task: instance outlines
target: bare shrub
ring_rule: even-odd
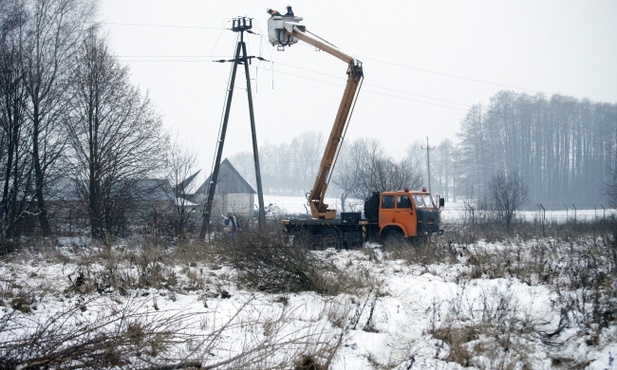
[[[508,232],[510,232],[512,223],[516,215],[517,211],[523,203],[529,199],[529,189],[518,174],[514,173],[508,173],[505,171],[498,171],[492,177],[488,185],[487,196],[491,203],[488,208],[492,211],[494,219],[504,224]]]
[[[217,257],[216,250],[204,243],[196,240],[185,239],[179,241],[173,251],[173,258],[179,265],[187,265],[193,267],[200,263],[203,264],[215,264]]]
[[[472,355],[469,349],[469,343],[478,339],[478,329],[474,326],[464,327],[460,328],[447,326],[448,327],[440,327],[431,331],[431,335],[436,339],[442,341],[448,345],[448,352],[445,360],[458,363],[464,366],[470,366]]]
[[[467,268],[462,271],[461,279],[516,279],[531,285],[544,285],[554,292],[553,308],[561,317],[557,326],[550,333],[534,329],[531,324],[522,322],[521,326],[514,326],[509,340],[519,340],[519,347],[527,341],[540,340],[548,349],[550,357],[562,363],[569,361],[577,367],[586,364],[573,357],[569,358],[559,350],[553,351],[576,338],[583,339],[589,345],[599,345],[603,331],[617,323],[617,269],[616,248],[614,238],[599,230],[594,232],[595,225],[587,224],[585,233],[576,235],[567,232],[555,238],[546,238],[524,242],[520,239],[512,238],[506,243],[479,243],[465,246],[464,253]],[[452,324],[445,327],[434,326],[437,337],[444,337],[444,329],[449,336],[444,341],[454,341],[461,336],[451,330]],[[493,343],[484,343],[473,351],[493,351],[505,345],[498,340]],[[489,323],[503,322],[512,324],[516,322],[509,320],[504,321],[497,317],[489,317]],[[452,343],[455,358],[460,349],[458,343]],[[469,328],[469,324],[458,325],[453,326],[459,330]],[[460,313],[461,308],[451,303],[460,317],[466,317]],[[500,297],[501,302],[509,302],[501,294],[493,295]],[[468,302],[459,301],[460,305],[474,306]],[[472,347],[466,346],[467,350],[471,351]],[[521,330],[526,326],[529,331]],[[530,332],[533,337],[529,340]]]
[[[16,310],[9,310],[0,319],[0,368],[7,369],[73,368],[88,369],[134,368],[155,370],[190,368],[213,369],[288,369],[292,366],[313,365],[326,370],[343,342],[345,328],[332,327],[324,312],[341,311],[338,302],[323,302],[323,311],[310,311],[304,303],[293,305],[281,303],[273,307],[264,303],[269,301],[268,296],[261,301],[253,295],[237,299],[241,306],[214,307],[203,312],[191,312],[167,311],[149,307],[150,299],[130,299],[123,303],[102,304],[95,300],[77,300],[67,308],[50,316],[23,314]]]
[[[290,292],[313,290],[318,283],[319,276],[315,270],[317,259],[312,256],[306,248],[287,245],[284,240],[271,237],[264,237],[258,234],[245,232],[232,239],[220,240],[218,247],[219,255],[223,261],[230,264],[237,269],[241,284],[257,289],[272,292]]]
[[[614,246],[608,246],[589,243],[572,244],[562,249],[563,257],[558,266],[568,266],[565,268],[555,269],[555,275],[550,284],[559,297],[559,303],[562,308],[562,323],[570,325],[574,325],[581,328],[585,333],[592,333],[597,338],[600,330],[614,324],[617,320],[617,278],[617,268],[614,257],[615,251]]]
[[[379,302],[380,304],[379,298],[383,296],[381,287],[372,290],[370,294],[365,298],[363,303],[358,305],[355,314],[351,318],[349,325],[354,330],[359,328],[364,331],[376,333],[380,331],[376,328],[375,319],[375,312]]]
[[[612,269],[615,263],[611,249],[607,247],[610,242],[590,243],[592,238],[579,237],[576,241],[566,237],[567,241],[551,238],[544,238],[526,242],[517,238],[510,238],[506,243],[479,243],[468,245],[461,249],[468,268],[464,275],[469,278],[507,278],[514,277],[531,285],[536,284],[555,284],[562,274],[566,272],[563,267],[582,258],[589,259],[585,262],[587,266],[600,268],[596,271],[608,271]],[[576,279],[566,279],[570,281],[579,281]]]
[[[312,291],[328,295],[332,295],[353,289],[363,284],[362,279],[357,276],[348,274],[331,263],[320,258],[305,245],[289,245],[282,234],[273,234],[266,236],[250,232],[239,233],[235,238],[223,239],[218,246],[218,252],[222,261],[234,267],[237,271],[241,284],[259,290],[278,293],[287,292]]]
[[[247,297],[239,308],[224,322],[207,319],[220,314],[215,312],[208,313],[204,319],[205,328],[209,333],[199,342],[194,342],[195,351],[202,354],[203,362],[202,369],[287,369],[303,365],[317,365],[324,369],[328,369],[344,338],[344,329],[332,327],[321,312],[311,312],[304,303],[293,305],[286,304],[262,306],[259,295]],[[330,311],[331,303],[326,301],[322,306],[324,312]],[[231,337],[234,342],[229,342]]]
[[[302,355],[299,359],[295,361],[294,366],[294,370],[325,370],[326,368],[320,365],[313,356],[307,355]]]
[[[154,244],[144,244],[136,248],[137,252],[132,261],[133,265],[137,267],[138,275],[137,287],[144,288],[152,287],[158,289],[164,288],[173,289],[177,282],[174,270],[167,265],[174,265],[168,252],[165,247],[157,243]]]
[[[457,257],[459,253],[456,246],[450,242],[446,243],[440,241],[429,240],[425,241],[419,241],[411,243],[407,242],[403,242],[388,246],[386,256],[390,259],[400,259],[404,260],[410,264],[417,264],[425,267],[434,264],[451,264],[457,262]]]
[[[512,295],[509,285],[488,287],[482,288],[479,292],[470,290],[464,284],[459,286],[459,292],[456,297],[438,304],[434,303],[430,309],[439,311],[431,313],[432,321],[429,326],[429,331],[431,335],[447,344],[447,360],[458,363],[464,366],[474,366],[485,369],[507,369],[531,366],[528,356],[531,345],[535,340],[529,319],[517,313],[517,303]]]
[[[20,289],[15,295],[11,297],[10,302],[10,307],[15,310],[19,311],[23,313],[31,313],[34,307],[35,310],[36,304],[36,299],[34,293],[25,291]]]
[[[466,261],[469,268],[465,274],[469,279],[484,278],[494,279],[497,278],[506,278],[514,276],[521,270],[521,265],[525,264],[518,249],[510,246],[501,247],[501,245],[489,244],[476,244],[467,247],[465,251]]]
[[[537,218],[527,221],[519,217],[514,217],[511,222],[510,232],[507,231],[504,224],[495,220],[495,216],[489,210],[475,209],[473,220],[461,224],[444,224],[445,238],[454,243],[463,245],[475,243],[480,240],[490,243],[495,242],[502,242],[517,239],[528,241],[544,238],[552,238],[565,241],[576,240],[585,235],[591,235],[609,239],[617,228],[617,219],[613,216],[598,218],[591,220],[583,220],[569,219],[565,222],[550,221],[545,223]]]
[[[123,295],[127,295],[132,289],[153,288],[174,290],[178,283],[178,278],[174,268],[175,264],[170,250],[160,243],[148,243],[141,240],[132,240],[129,244],[117,246],[101,245],[84,249],[75,263],[77,268],[67,276],[72,283],[66,293],[86,294],[95,292],[100,293],[118,292]]]
[[[37,321],[36,318],[20,315],[15,311],[0,318],[0,367],[20,369],[59,368],[65,369],[80,368],[100,369],[121,367],[126,368],[144,367],[154,363],[170,363],[178,356],[180,344],[186,339],[183,331],[191,324],[190,315],[162,313],[156,314],[144,314],[139,304],[129,300],[125,305],[100,312],[94,316],[82,314],[84,305],[74,305],[49,317],[43,321]],[[87,306],[95,303],[91,301],[83,303]]]
[[[483,240],[487,242],[500,242],[507,239],[508,235],[504,224],[495,220],[495,216],[490,211],[480,210],[477,215],[473,225],[474,231],[473,236],[475,240]]]

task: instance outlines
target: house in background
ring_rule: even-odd
[[[100,216],[106,220],[100,223],[100,227],[108,231],[115,232],[119,235],[124,235],[131,230],[154,230],[163,229],[169,222],[169,214],[174,212],[169,208],[174,194],[167,179],[143,178],[145,179],[124,179],[113,182],[110,189],[103,189],[98,200],[100,204]],[[47,201],[48,213],[52,222],[52,227],[59,232],[72,234],[77,233],[91,233],[88,181],[74,179],[65,176],[57,179],[49,184]]]
[[[132,231],[146,232],[153,235],[172,232],[182,222],[185,231],[190,232],[195,225],[200,225],[204,201],[207,195],[207,187],[210,182],[212,175],[196,190],[192,184],[198,176],[199,171],[174,186],[166,179],[152,179],[154,178],[120,180],[113,184],[112,205],[113,209],[107,210],[111,216],[107,222],[114,225],[101,225],[110,228],[119,235],[126,235]],[[48,213],[54,229],[64,233],[89,233],[90,223],[86,183],[67,177],[62,177],[49,186]],[[227,158],[220,165],[211,214],[213,222],[229,212],[242,217],[250,217],[254,214],[256,192],[231,164]],[[35,223],[36,219],[32,218],[30,223]]]
[[[220,164],[211,214],[213,215],[213,219],[218,215],[226,215],[229,211],[238,216],[244,216],[248,217],[252,216],[254,211],[255,197],[256,192],[253,188],[239,173],[233,166],[230,161],[226,158]],[[197,190],[190,199],[193,203],[204,204],[208,189],[212,177],[212,173]]]

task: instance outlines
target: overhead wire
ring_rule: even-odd
[[[389,91],[405,95],[413,96],[420,98],[438,101],[444,104],[439,104],[433,103],[435,105],[456,109],[456,107],[447,106],[446,104],[450,104],[460,106],[458,109],[467,109],[471,107],[467,104],[438,98],[431,97],[402,90],[389,87],[379,86],[381,85],[366,83],[366,82],[362,85],[365,86],[362,91],[369,92],[380,95],[401,98],[401,97],[390,94],[385,94],[374,90],[366,89],[366,86],[387,91]],[[344,77],[334,75],[314,70],[279,62],[281,64],[288,67],[302,70],[336,79],[342,82],[346,80]],[[330,84],[343,86],[345,83],[337,84],[322,80],[302,76],[291,73],[281,72],[283,74]],[[409,100],[417,101],[413,99],[405,99]],[[423,101],[419,101],[417,102],[427,103]]]
[[[363,92],[390,97],[432,105],[454,109],[465,110],[471,107],[467,104],[428,96],[389,87],[368,83],[364,83]],[[143,58],[170,58],[169,60],[159,59],[146,59],[142,60],[130,59],[137,56],[120,56],[120,58],[129,58],[130,63],[146,63],[150,62],[163,63],[197,63],[210,62],[221,63],[234,61],[228,56],[182,56],[139,56]],[[287,72],[283,70],[277,69],[276,72],[280,74],[321,83],[338,86],[344,86],[345,78],[281,62],[276,63],[286,67],[297,69],[335,79],[341,82],[334,82],[323,79],[319,79],[299,74]],[[274,85],[275,62],[258,56],[248,57],[254,59],[256,59],[260,62],[269,62],[271,66],[270,70],[272,74],[272,89]],[[391,94],[380,92],[375,89],[401,94],[434,101],[439,103],[433,103],[423,100],[407,98]],[[171,58],[196,58],[193,60],[174,60]]]
[[[225,56],[215,56],[214,51],[224,31],[231,29],[227,27],[192,26],[176,25],[150,24],[103,22],[103,24],[124,26],[199,29],[214,30],[219,31],[210,56],[191,55],[175,56],[166,56],[162,55],[152,56],[119,56],[119,58],[129,58],[131,62],[138,63],[142,62],[167,63],[226,62]],[[468,104],[424,95],[369,83],[365,83],[363,92],[385,96],[453,109],[466,110],[470,108]],[[407,69],[483,84],[536,93],[543,93],[536,90],[474,78],[443,72],[418,67],[385,60],[363,56],[359,59],[371,61],[401,68]],[[258,60],[257,68],[262,67],[268,71],[268,65],[260,62],[269,62],[271,74],[271,87],[275,87],[275,62],[271,51],[268,47],[269,59],[263,58],[263,45],[265,36],[257,23],[258,32],[252,31],[247,32],[259,37],[259,56],[254,58]],[[276,64],[317,74],[343,81],[345,78],[276,61]],[[334,83],[297,74],[287,72],[276,69],[278,73],[290,76],[328,84],[338,85]],[[402,96],[377,91],[372,89],[382,90],[404,95]],[[222,23],[228,24],[231,19],[227,19]],[[132,58],[148,58],[142,60]],[[417,98],[409,98],[404,96],[411,96]],[[251,44],[247,40],[247,45]]]
[[[368,93],[410,101],[430,105],[459,110],[466,111],[470,106],[466,104],[430,97],[394,89],[363,83],[366,85],[382,89],[400,93],[406,95],[415,96],[426,99],[440,101],[441,103],[427,101],[391,94],[385,93],[370,89],[363,88],[362,93]],[[316,79],[279,70],[278,73],[299,78],[336,86],[343,86],[343,84],[329,81]],[[458,107],[446,104],[458,105]]]
[[[211,57],[214,53],[215,48],[216,50],[216,46],[217,46],[222,34],[223,34],[223,31],[227,30],[226,25],[229,23],[230,19],[228,18],[224,20],[221,27],[219,28],[219,32],[216,39],[211,51]]]
[[[166,28],[192,29],[209,29],[218,30],[218,27],[204,26],[198,26],[176,25],[155,24],[135,23],[109,22],[99,22],[102,24],[117,26],[124,26],[143,27]]]
[[[366,57],[362,57],[361,59],[366,60],[370,60],[376,62],[390,65],[419,71],[454,78],[465,80],[477,83],[485,84],[507,88],[512,89],[525,91],[537,93],[543,93],[536,90],[524,88],[506,84],[499,83],[468,77],[447,73],[406,65],[399,63]]]
[[[269,55],[268,59],[264,58],[264,35],[258,22],[256,25],[258,32],[251,31],[251,33],[259,37],[259,54],[258,62],[256,67],[255,86],[255,91],[258,91],[258,71],[262,61],[269,62],[273,65],[274,63],[272,56],[272,52],[270,48],[266,47],[266,49]],[[272,77],[272,88],[274,88],[273,79]],[[266,38],[266,45],[268,42]]]

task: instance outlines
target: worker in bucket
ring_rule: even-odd
[[[281,16],[281,13],[276,10],[269,8],[267,9],[267,13],[271,15],[271,17],[277,16]]]
[[[294,17],[294,13],[293,12],[292,7],[291,5],[287,5],[286,10],[287,8],[287,11],[285,15],[283,16],[286,17]]]

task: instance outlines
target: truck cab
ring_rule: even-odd
[[[374,194],[365,204],[365,216],[372,222],[378,225],[379,238],[384,241],[395,239],[401,240],[428,237],[434,234],[443,234],[441,227],[441,207],[443,207],[443,198],[436,203],[431,194],[425,191],[410,191],[406,189],[402,191],[388,191]]]

